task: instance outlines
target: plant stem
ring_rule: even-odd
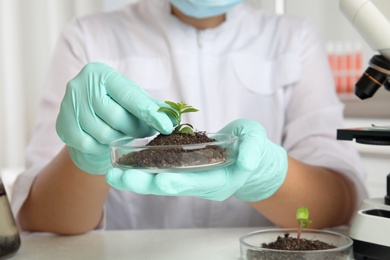
[[[297,237],[297,243],[300,244],[301,233],[302,229],[302,222],[300,222],[299,225]]]

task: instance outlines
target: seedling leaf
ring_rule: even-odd
[[[200,110],[191,107],[190,108],[186,108],[182,110],[182,114],[185,113],[193,112],[197,112]]]
[[[177,133],[181,133],[194,135],[193,127],[192,125],[187,123],[183,124],[181,124],[182,114],[185,113],[194,112],[198,112],[198,109],[192,107],[183,102],[176,103],[171,101],[165,101],[165,103],[170,107],[160,107],[157,112],[166,112],[172,115],[178,122],[177,126],[176,126],[174,131]]]
[[[189,127],[185,126],[187,127],[184,127],[177,131],[179,133],[183,134],[187,134],[194,135],[193,129]]]
[[[168,103],[168,105],[179,113],[180,113],[181,108],[180,103],[177,103],[169,101],[164,101],[167,105]]]
[[[158,112],[160,112],[164,111],[170,114],[178,121],[180,120],[179,114],[174,110],[171,108],[164,107],[160,107],[158,110]]]

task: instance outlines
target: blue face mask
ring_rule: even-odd
[[[228,11],[237,4],[244,0],[170,0],[171,3],[182,12],[187,15],[193,17],[198,18],[202,18],[211,17],[223,14]]]

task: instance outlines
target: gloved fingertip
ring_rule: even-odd
[[[172,133],[173,129],[173,124],[172,122],[167,115],[159,113],[160,114],[157,114],[151,122],[150,121],[152,127],[159,132],[163,134],[168,134]]]
[[[106,174],[106,181],[110,184],[122,176],[123,172],[123,171],[118,168],[111,168],[111,170],[110,168]]]
[[[240,169],[248,171],[252,171],[258,168],[259,166],[261,155],[260,148],[255,145],[251,143],[247,142],[242,142],[239,148],[239,153],[237,157],[237,161],[236,164]]]
[[[161,133],[167,135],[172,133],[173,131],[173,127],[171,124],[170,126],[168,125],[164,126],[162,126],[159,131]]]
[[[241,159],[240,156],[237,159],[236,165],[242,170],[247,171],[253,171],[257,169],[259,165],[256,159],[252,160],[248,160],[248,158],[243,156]]]

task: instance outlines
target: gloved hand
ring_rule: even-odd
[[[143,137],[152,135],[157,131],[167,134],[172,133],[173,125],[169,117],[163,113],[157,112],[161,102],[153,99],[135,83],[125,77],[106,64],[98,63],[90,63],[84,67],[78,75],[68,83],[57,120],[56,125],[57,132],[62,141],[67,144],[70,156],[75,164],[81,169],[89,173],[104,174],[112,167],[110,162],[109,143],[114,140],[125,136],[136,137]]]
[[[267,139],[265,131],[257,122],[245,119],[239,119],[229,124],[218,132],[225,133],[234,134],[239,137],[240,141],[238,158],[235,164],[222,168],[204,171],[189,173],[167,173],[153,174],[147,173],[137,170],[131,170],[123,171],[116,168],[112,169],[107,173],[106,178],[107,182],[115,188],[129,190],[142,194],[166,195],[171,196],[193,196],[206,199],[221,201],[233,195],[239,199],[250,202],[262,200],[274,194],[284,181],[286,174],[288,165],[287,154],[283,148]]]

